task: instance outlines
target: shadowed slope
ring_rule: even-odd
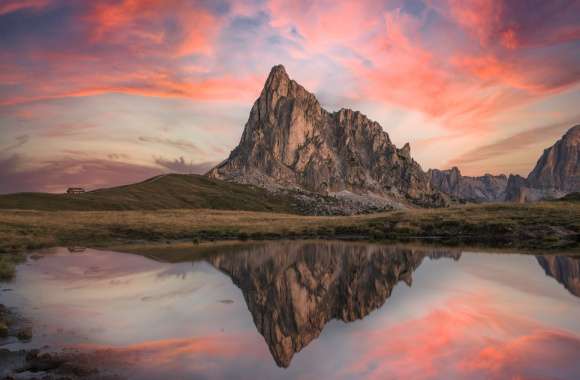
[[[72,210],[143,210],[166,209],[197,209],[202,208],[232,210],[291,212],[290,199],[285,197],[273,195],[262,189],[253,186],[230,183],[197,175],[168,174],[155,177],[139,183],[117,187],[92,191],[86,193],[73,195],[40,193],[23,193],[4,195],[0,195],[0,209]]]

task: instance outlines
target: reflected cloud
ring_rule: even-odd
[[[576,256],[463,253],[460,249],[331,241],[279,241],[238,243],[217,247],[202,255],[192,247],[157,248],[157,253],[142,256],[87,249],[81,252],[64,248],[37,254],[37,259],[21,265],[13,292],[6,293],[7,300],[29,299],[22,307],[45,327],[46,334],[33,336],[33,344],[62,348],[75,348],[109,368],[118,368],[131,379],[192,378],[388,379],[575,379],[580,363],[575,359],[580,349],[580,327],[577,320],[578,300],[541,273],[539,266],[571,292],[576,292],[580,276],[579,260]],[[523,279],[533,283],[526,288]]]
[[[147,379],[170,375],[174,372],[178,374],[187,371],[196,373],[219,372],[220,366],[220,361],[237,361],[241,359],[255,358],[260,356],[260,350],[251,346],[243,346],[238,343],[246,340],[244,336],[227,335],[212,335],[187,338],[152,340],[125,346],[108,346],[88,344],[75,345],[73,348],[92,352],[91,356],[98,358],[111,366],[120,367],[126,366],[131,363],[138,366],[142,377]]]
[[[544,372],[545,378],[559,378],[571,379],[580,369],[580,365],[573,359],[580,346],[580,336],[564,331],[553,330],[537,322],[494,308],[490,295],[480,294],[470,294],[463,297],[448,299],[446,303],[420,318],[396,324],[356,337],[356,341],[365,342],[360,348],[362,357],[345,373],[346,377],[354,376],[369,379],[399,378],[428,379],[437,379],[446,373],[448,378],[469,379],[544,378],[536,376]]]

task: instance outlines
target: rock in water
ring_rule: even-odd
[[[272,189],[289,188],[323,194],[355,194],[390,199],[400,202],[410,201],[422,205],[439,205],[444,203],[438,192],[431,191],[429,177],[411,157],[409,144],[399,149],[392,143],[388,135],[377,122],[370,120],[360,112],[344,109],[331,113],[323,109],[315,96],[289,77],[282,65],[273,67],[260,96],[253,105],[240,142],[227,159],[207,174],[213,178],[255,185]]]

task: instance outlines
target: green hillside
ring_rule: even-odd
[[[96,190],[77,195],[38,193],[20,193],[4,195],[0,195],[0,209],[19,209],[52,211],[59,210],[75,210],[84,211],[107,210],[145,210],[168,209],[197,209],[201,208],[229,210],[263,211],[280,212],[292,212],[289,198],[271,194],[264,190],[253,186],[236,184],[212,179],[198,175],[167,174],[155,177],[139,183],[118,187]]]

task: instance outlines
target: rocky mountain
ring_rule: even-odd
[[[580,297],[580,257],[546,255],[548,256],[537,256],[536,259],[547,275],[551,276],[564,286],[571,294]]]
[[[348,109],[344,109],[331,113],[322,108],[316,97],[295,81],[290,79],[283,66],[279,65],[272,68],[262,91],[252,108],[240,142],[227,159],[209,172],[208,176],[218,179],[256,185],[270,189],[294,189],[360,201],[366,199],[380,205],[396,206],[410,202],[422,205],[440,205],[445,203],[439,193],[431,190],[429,177],[411,157],[409,143],[399,149],[395,146],[379,124],[359,112]]]
[[[488,202],[503,201],[505,198],[505,194],[508,178],[504,175],[496,175],[487,174],[478,177],[462,176],[460,171],[456,166],[451,169],[447,170],[430,169],[428,173],[432,187],[459,200],[471,202]]]
[[[217,255],[206,259],[215,267],[228,275],[241,290],[258,331],[264,338],[276,363],[282,367],[288,367],[294,355],[319,336],[326,324],[333,318],[348,322],[363,318],[384,304],[397,284],[402,281],[411,287],[413,272],[426,256],[435,259],[450,257],[457,261],[462,253],[450,249],[442,250],[336,242],[277,242],[262,245],[249,250]]]
[[[577,125],[568,130],[566,134],[551,147],[545,150],[534,168],[525,179],[520,176],[510,176],[506,191],[506,199],[510,201],[522,202],[553,198],[559,198],[569,193],[580,191],[580,125]]]

